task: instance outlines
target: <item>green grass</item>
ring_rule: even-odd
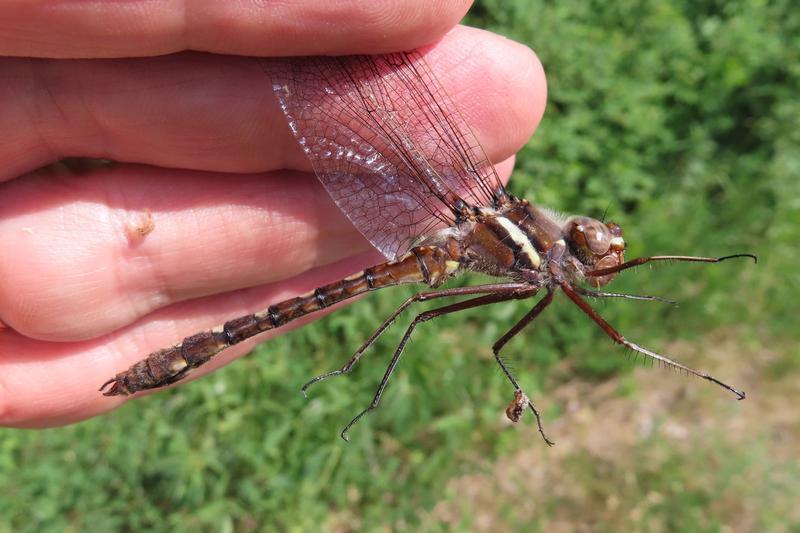
[[[710,364],[754,396],[739,405],[706,384],[658,369],[638,370],[584,316],[561,298],[507,353],[526,389],[542,408],[558,447],[548,450],[537,437],[531,421],[509,429],[501,415],[512,393],[492,360],[489,347],[530,305],[519,302],[441,319],[437,326],[420,328],[379,409],[352,430],[350,446],[337,437],[343,424],[369,402],[400,331],[385,336],[350,377],[328,381],[303,399],[298,389],[309,377],[339,365],[411,289],[377,294],[313,325],[262,346],[249,357],[199,382],[135,402],[101,419],[47,431],[0,430],[0,530],[161,530],[350,529],[479,527],[485,517],[510,527],[549,529],[587,524],[598,529],[788,529],[800,522],[791,502],[800,500],[800,464],[786,442],[800,438],[791,376],[800,368],[796,322],[799,279],[795,253],[800,232],[800,14],[791,2],[667,2],[561,3],[496,0],[476,5],[468,21],[532,45],[548,72],[550,102],[538,134],[519,155],[512,192],[560,210],[599,216],[605,211],[625,229],[631,256],[658,253],[723,255],[747,250],[759,254],[759,264],[666,265],[621,276],[613,288],[680,299],[680,309],[643,302],[597,303],[606,317],[630,338],[656,349],[698,346],[683,353],[695,365]],[[645,434],[629,423],[644,413],[653,417],[653,430]],[[667,403],[650,404],[666,390],[676,392]],[[675,420],[684,424],[686,434],[669,430]],[[726,346],[721,361],[705,355]]]

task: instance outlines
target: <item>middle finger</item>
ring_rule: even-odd
[[[9,103],[0,114],[0,136],[9,141],[0,144],[0,180],[7,179],[41,166],[65,155],[95,157],[169,167],[226,172],[253,172],[283,168],[311,169],[291,135],[275,100],[261,59],[183,53],[163,57],[123,60],[56,60],[0,59],[0,101]],[[490,160],[504,160],[518,150],[534,129],[544,109],[544,77],[538,61],[528,48],[486,32],[462,27],[451,32],[427,54],[427,59],[484,146]]]

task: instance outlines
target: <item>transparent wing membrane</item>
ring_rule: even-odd
[[[273,82],[273,88],[292,131],[310,160],[317,175],[339,207],[376,248],[392,260],[405,253],[415,241],[437,229],[453,224],[458,201],[477,206],[494,204],[496,191],[503,191],[497,173],[472,132],[420,55],[416,51],[377,56],[318,57],[277,60],[265,64]]]

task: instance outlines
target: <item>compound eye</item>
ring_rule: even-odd
[[[594,255],[602,256],[606,254],[610,248],[611,235],[608,228],[603,224],[596,220],[583,217],[575,220],[571,232],[571,236],[574,243],[585,252]]]
[[[613,222],[607,222],[606,225],[612,237],[623,237],[623,231],[621,227],[617,224]]]

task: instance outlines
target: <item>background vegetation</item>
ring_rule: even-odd
[[[337,437],[341,426],[370,400],[399,331],[386,337],[350,378],[330,381],[304,400],[297,390],[308,377],[337,366],[406,294],[402,289],[375,295],[316,324],[264,345],[249,357],[200,382],[141,400],[101,419],[49,431],[0,430],[0,530],[253,530],[265,526],[286,529],[476,528],[574,529],[795,530],[800,527],[800,484],[798,392],[797,247],[800,225],[800,13],[791,1],[682,1],[559,2],[488,0],[475,6],[468,21],[532,45],[547,69],[551,101],[538,133],[519,155],[512,191],[556,209],[598,216],[605,211],[625,228],[631,257],[650,253],[725,254],[751,250],[760,256],[759,264],[669,265],[620,277],[615,289],[664,295],[681,300],[681,308],[634,302],[597,303],[605,315],[630,338],[712,372],[748,390],[748,400],[737,403],[716,387],[657,368],[643,368],[614,346],[578,311],[561,300],[523,337],[510,345],[507,357],[546,416],[547,427],[558,446],[547,450],[530,419],[512,428],[501,414],[512,393],[490,356],[490,344],[526,309],[527,303],[468,313],[420,329],[380,408],[356,427],[347,446]]]

